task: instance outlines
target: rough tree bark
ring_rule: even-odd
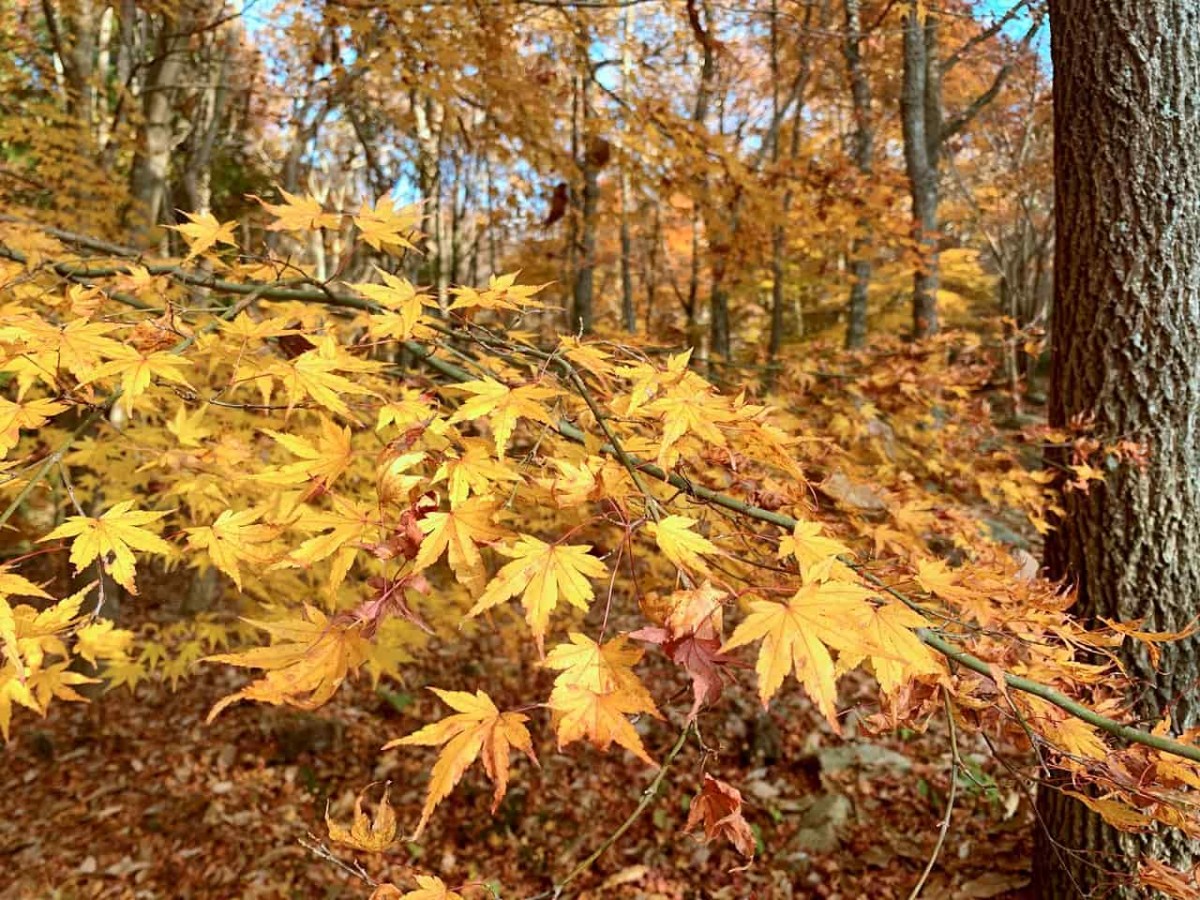
[[[1051,424],[1060,428],[1082,418],[1105,444],[1124,438],[1145,445],[1146,464],[1115,463],[1104,485],[1066,495],[1064,519],[1046,543],[1048,572],[1078,586],[1077,614],[1143,620],[1143,629],[1176,632],[1200,610],[1200,140],[1200,5],[1193,0],[1056,0],[1051,6],[1055,120],[1056,236]],[[1042,790],[1038,807],[1044,826],[1036,849],[1035,880],[1040,898],[1141,896],[1127,878],[1141,856],[1152,856],[1185,870],[1200,859],[1200,849],[1174,832],[1135,836],[1115,833],[1080,804],[1054,791]],[[1169,712],[1175,733],[1200,724],[1200,637],[1162,645],[1163,659],[1156,671],[1141,652],[1129,651],[1123,662],[1142,688],[1131,700],[1135,717],[1154,724]]]

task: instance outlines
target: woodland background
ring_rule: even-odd
[[[1053,128],[1047,11],[1039,4],[922,0],[45,0],[0,6],[0,897],[1030,897],[1031,864],[1120,888],[1127,875],[1174,896],[1194,896],[1193,876],[1179,858],[1132,857],[1133,873],[1047,843],[1036,792],[1062,786],[1107,826],[1147,833],[1170,824],[1194,837],[1195,767],[1169,755],[1169,710],[1132,717],[1137,676],[1163,642],[1189,635],[1188,621],[1073,619],[1062,583],[1041,577],[1042,540],[1064,513],[1060,492],[1084,496],[1114,468],[1139,465],[1150,451],[1134,437],[1046,425],[1055,228]],[[826,597],[808,627],[769,631],[771,611]],[[586,683],[571,653],[596,651]],[[1025,676],[1052,691],[1041,700],[1015,683]],[[1118,719],[1142,726],[1150,742],[1119,733]],[[615,702],[579,713],[581,695]]]

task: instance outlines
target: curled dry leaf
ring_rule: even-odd
[[[336,843],[369,852],[380,852],[392,844],[395,839],[397,824],[395,813],[389,802],[390,784],[385,787],[384,792],[373,818],[369,819],[363,809],[363,793],[355,799],[354,815],[349,828],[335,822],[330,818],[327,806],[325,819],[330,839]]]
[[[742,855],[751,860],[755,855],[756,842],[749,824],[742,814],[742,798],[740,792],[730,784],[706,774],[701,791],[693,800],[684,832],[690,832],[702,825],[704,830],[704,843],[719,837],[727,838]]]

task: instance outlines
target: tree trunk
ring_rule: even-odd
[[[936,23],[932,14],[922,10],[920,0],[912,0],[904,22],[904,50],[903,83],[901,98],[904,153],[912,207],[912,235],[920,258],[914,271],[913,286],[913,337],[918,338],[930,336],[938,332],[937,290],[939,285],[937,233],[939,196],[938,175],[938,158],[940,143],[940,122],[929,114],[940,104],[936,57]]]
[[[415,123],[418,149],[418,184],[426,203],[424,231],[431,236],[427,246],[427,270],[434,285],[439,309],[445,311],[449,304],[449,285],[445,213],[443,203],[444,188],[441,168],[444,109],[441,103],[429,97],[421,97],[415,90],[409,95]]]
[[[1103,444],[1132,439],[1145,447],[1145,463],[1113,462],[1104,485],[1065,494],[1063,521],[1046,543],[1048,573],[1077,585],[1076,612],[1086,620],[1097,616],[1142,620],[1147,631],[1180,631],[1200,608],[1200,284],[1200,6],[1192,0],[1059,0],[1051,5],[1055,119],[1056,241],[1051,424],[1061,429],[1083,417]],[[1174,834],[1117,835],[1069,799],[1043,790],[1038,803],[1045,830],[1039,837],[1034,866],[1039,898],[1080,896],[1133,897],[1138,893],[1126,883],[1140,856],[1152,856],[1185,870],[1200,859],[1200,849]],[[1169,712],[1174,733],[1200,724],[1200,637],[1161,645],[1162,662],[1156,671],[1141,650],[1129,650],[1122,659],[1134,681],[1146,687],[1132,699],[1135,717],[1154,724]]]
[[[200,110],[193,125],[190,150],[185,160],[181,180],[192,213],[208,213],[211,208],[212,163],[218,144],[227,124],[226,110],[233,77],[234,57],[242,38],[242,0],[234,0],[230,7],[231,18],[220,27],[220,37],[213,42],[203,70],[210,82],[202,92],[198,104]]]
[[[870,120],[871,104],[870,86],[861,55],[862,29],[860,0],[845,0],[845,18],[846,36],[843,50],[850,84],[853,106],[854,130],[851,139],[851,156],[864,186],[872,174],[873,164],[874,131]],[[867,333],[867,304],[872,265],[869,255],[870,242],[865,233],[870,227],[870,219],[862,216],[857,223],[858,233],[854,238],[851,251],[851,273],[852,279],[848,303],[848,325],[845,342],[848,348],[859,348],[865,344]]]
[[[583,185],[581,211],[581,228],[579,246],[579,256],[574,295],[574,308],[571,327],[587,334],[593,330],[594,308],[594,278],[596,258],[598,206],[600,192],[599,185],[599,170],[589,149],[584,152],[582,164]]]
[[[175,96],[189,62],[187,50],[193,21],[189,10],[181,9],[173,16],[164,16],[161,21],[155,59],[150,67],[144,88],[143,121],[131,173],[131,191],[134,202],[134,230],[140,243],[149,241],[160,219],[165,202],[170,158],[175,145],[174,134]]]
[[[630,162],[628,158],[630,124],[630,116],[624,116],[622,125],[624,153],[618,161],[619,169],[620,209],[620,270],[622,289],[622,319],[625,332],[636,334],[637,326],[633,278],[632,237],[629,214],[631,195]],[[632,9],[627,9],[623,12],[621,24],[622,68],[621,91],[627,101],[632,73]]]
[[[622,293],[622,317],[624,330],[631,335],[637,332],[636,309],[633,278],[632,237],[627,208],[629,193],[629,176],[622,170],[621,185],[620,258]]]

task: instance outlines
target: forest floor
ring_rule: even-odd
[[[122,687],[91,704],[59,704],[45,722],[26,721],[0,753],[0,898],[367,898],[371,886],[301,845],[307,835],[322,841],[327,801],[336,820],[348,822],[354,795],[371,782],[389,781],[402,830],[414,828],[434,751],[415,747],[380,753],[381,745],[442,714],[415,686],[387,697],[364,684],[346,686],[318,715],[240,704],[205,725],[211,704],[238,684],[234,669],[202,665],[175,693],[157,682],[139,684],[136,704]],[[668,772],[658,799],[593,867],[562,894],[574,898],[907,898],[934,853],[946,809],[953,759],[944,719],[936,716],[926,732],[858,737],[852,712],[839,739],[797,692],[762,715],[738,689],[723,701],[746,709],[700,717],[703,750],[694,736]],[[627,753],[576,749],[564,756],[547,740],[537,748],[541,769],[516,759],[508,798],[489,816],[491,786],[473,769],[437,812],[419,843],[400,842],[388,854],[357,856],[372,878],[412,889],[412,872],[437,874],[452,886],[488,881],[495,889],[466,888],[467,899],[495,896],[524,900],[550,888],[619,827],[655,774]],[[959,732],[959,781],[946,833],[921,896],[929,900],[1024,897],[1033,824],[1027,795],[973,736]],[[684,832],[687,806],[705,770],[740,788],[760,849],[749,869],[726,843],[703,844]],[[678,723],[653,722],[643,729],[648,751],[661,761],[679,733]],[[852,673],[843,680],[844,708],[870,710],[874,682]],[[997,748],[1010,766],[1026,762],[1016,748]],[[488,685],[498,703],[509,685]]]

